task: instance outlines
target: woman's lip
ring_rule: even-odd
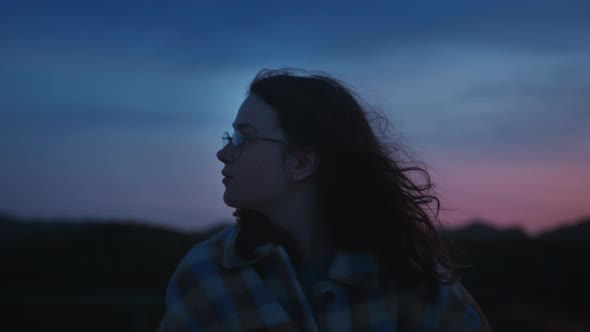
[[[222,180],[223,183],[225,183],[229,181],[230,180],[232,179],[229,177],[224,177]]]

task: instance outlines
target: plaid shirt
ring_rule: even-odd
[[[170,281],[166,295],[167,310],[158,331],[376,331],[490,331],[485,317],[470,294],[459,283],[449,286],[440,286],[438,296],[434,301],[427,301],[413,291],[396,289],[390,290],[380,287],[377,261],[371,255],[341,252],[335,256],[329,268],[328,279],[315,284],[310,299],[304,290],[284,248],[270,243],[257,247],[255,258],[245,259],[238,254],[234,245],[240,226],[236,223],[191,249],[179,264]]]

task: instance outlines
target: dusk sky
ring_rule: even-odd
[[[132,219],[185,230],[198,230],[232,218],[232,209],[223,204],[222,164],[214,155],[221,146],[222,131],[229,130],[250,81],[261,68],[293,67],[325,71],[348,84],[370,104],[388,117],[395,139],[402,140],[428,168],[445,210],[440,216],[444,225],[455,226],[476,218],[503,228],[520,227],[532,235],[590,215],[590,1],[362,1],[297,2],[257,1],[0,1],[0,212],[26,218],[99,218]]]

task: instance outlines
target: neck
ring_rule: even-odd
[[[294,241],[302,262],[317,260],[325,258],[334,254],[335,248],[328,230],[326,229],[319,202],[316,191],[311,188],[306,188],[309,190],[300,190],[284,201],[284,203],[274,207],[267,215],[273,224],[290,234]]]

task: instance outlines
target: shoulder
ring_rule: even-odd
[[[405,294],[400,297],[404,303],[401,305],[406,308],[403,317],[409,325],[424,328],[432,328],[438,331],[491,331],[485,315],[478,304],[469,292],[465,289],[461,283],[457,282],[450,285],[442,285],[438,286],[436,296],[432,299],[427,299],[422,296],[420,292],[410,291],[402,292]]]
[[[224,248],[227,240],[235,231],[235,224],[225,228],[206,240],[197,244],[190,249],[181,260],[177,266],[171,278],[170,283],[174,282],[183,284],[187,287],[190,280],[195,281],[198,279],[207,279],[206,274],[212,272],[220,263],[224,253]]]
[[[232,225],[223,229],[206,240],[199,243],[192,247],[185,255],[177,266],[175,273],[177,273],[181,270],[200,265],[210,263],[219,262],[223,256],[227,240],[236,232],[236,225]]]
[[[225,228],[208,239],[196,245],[190,249],[177,266],[168,284],[166,291],[166,313],[162,323],[161,328],[169,328],[194,324],[195,312],[207,312],[208,303],[215,294],[222,294],[226,291],[221,273],[220,263],[227,238],[235,231],[233,225]],[[205,318],[200,318],[200,322],[206,322]]]
[[[472,331],[491,331],[486,317],[482,309],[473,297],[464,287],[461,283],[458,282],[451,285],[441,286],[442,293],[449,293],[443,304],[446,302],[446,309],[442,311],[446,314],[443,315],[450,326],[449,331],[453,331],[456,330],[455,326]]]

